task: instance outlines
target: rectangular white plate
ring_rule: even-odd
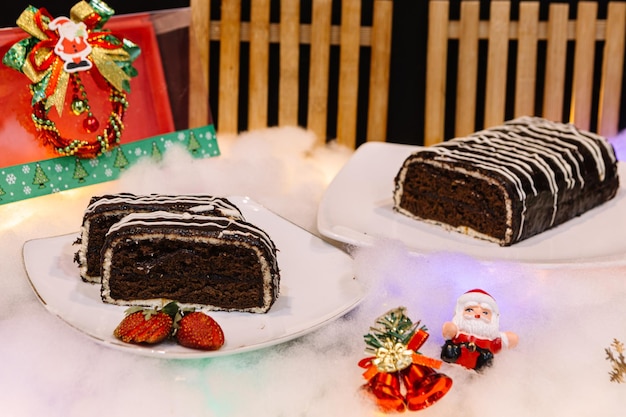
[[[355,280],[352,270],[352,259],[341,250],[280,217],[246,197],[228,197],[230,201],[239,207],[247,221],[265,230],[278,247],[278,262],[281,273],[280,296],[267,314],[228,312],[212,312],[208,313],[221,325],[225,335],[225,344],[220,350],[208,352],[188,349],[170,340],[150,347],[124,343],[113,337],[113,331],[123,318],[126,307],[106,304],[101,301],[99,284],[84,283],[80,278],[77,265],[73,263],[74,254],[78,248],[72,243],[78,238],[78,233],[32,240],[25,243],[23,249],[24,265],[33,290],[47,309],[71,326],[94,340],[107,346],[138,354],[171,358],[193,358],[226,355],[262,348],[290,340],[312,331],[338,318],[356,306],[364,295],[363,287]]]
[[[612,263],[625,261],[626,255],[626,166],[620,162],[618,169],[622,179],[617,196],[607,203],[561,225],[509,247],[504,247],[454,232],[449,232],[439,227],[415,220],[393,211],[393,201],[394,179],[406,157],[420,148],[416,146],[388,143],[369,142],[360,146],[330,184],[321,200],[318,212],[318,228],[320,233],[329,238],[354,246],[371,245],[377,239],[396,239],[405,243],[410,250],[416,253],[451,252],[464,253],[480,259],[517,261],[538,264],[562,265],[568,263],[584,264],[589,263]]]

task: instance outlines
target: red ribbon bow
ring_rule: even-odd
[[[363,375],[367,382],[363,387],[375,397],[378,405],[384,411],[394,411],[401,412],[407,409],[414,411],[428,407],[444,396],[452,386],[452,379],[443,374],[435,372],[432,368],[438,369],[443,363],[439,360],[427,357],[416,352],[429,337],[428,333],[421,329],[415,333],[406,346],[406,351],[412,351],[411,356],[412,362],[406,367],[394,372],[381,371],[376,363],[376,357],[368,357],[361,360],[359,366],[366,369]]]
[[[40,8],[33,14],[33,20],[38,29],[46,35],[46,39],[42,39],[34,45],[28,54],[28,59],[34,70],[40,73],[51,71],[49,80],[45,90],[45,96],[50,97],[57,89],[60,76],[63,71],[63,60],[55,53],[54,49],[60,38],[57,31],[49,29],[48,23],[55,18],[44,8]],[[118,42],[111,42],[112,36],[111,32],[93,31],[102,22],[102,17],[94,11],[81,20],[85,25],[87,29],[87,43],[93,47],[97,47],[109,50],[120,49],[122,45]],[[91,71],[91,74],[97,84],[104,88],[107,86],[107,81],[99,71]]]

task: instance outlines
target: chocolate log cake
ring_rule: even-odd
[[[613,148],[605,138],[577,128],[570,124],[558,123],[535,117],[522,117],[462,138],[458,138],[419,150],[406,158],[395,179],[394,210],[405,215],[452,230],[507,246],[514,244],[567,221],[611,199],[616,195],[619,185],[617,163]]]
[[[161,306],[171,300],[176,301],[183,307],[202,308],[209,310],[240,311],[256,313],[266,313],[278,297],[280,276],[276,256],[277,250],[271,238],[261,229],[245,221],[233,218],[158,211],[159,212],[130,214],[111,227],[106,237],[102,252],[102,283],[101,294],[104,302],[121,305]]]
[[[87,282],[100,283],[101,249],[105,236],[111,226],[125,216],[135,212],[149,212],[161,210],[165,211],[180,212],[190,211],[199,214],[204,214],[230,216],[243,219],[240,210],[228,200],[223,198],[201,195],[178,195],[174,196],[153,194],[147,195],[137,195],[129,193],[119,193],[92,197],[83,217],[81,229],[81,235],[77,242],[80,247],[75,257],[80,269],[81,278]]]

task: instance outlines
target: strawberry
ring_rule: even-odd
[[[154,309],[144,309],[140,307],[132,307],[126,310],[126,315],[114,331],[114,336],[127,343],[137,343],[154,344],[162,341],[171,335],[173,328],[174,321],[173,317],[176,313],[178,309],[177,305],[170,303],[160,310]]]
[[[201,312],[194,311],[183,315],[183,316],[177,324],[176,339],[180,345],[190,348],[204,350],[218,350],[224,343],[224,335],[221,327],[213,318],[206,314]]]

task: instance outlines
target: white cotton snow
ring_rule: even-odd
[[[439,356],[442,323],[452,318],[456,298],[468,289],[481,288],[493,294],[501,310],[501,330],[517,332],[521,341],[516,348],[497,354],[493,366],[480,375],[446,363],[438,370],[452,377],[455,385],[441,401],[418,413],[424,416],[525,416],[534,415],[623,416],[626,385],[609,382],[610,365],[603,350],[616,338],[626,342],[626,271],[625,267],[541,269],[512,263],[484,263],[460,254],[413,255],[398,241],[380,241],[371,247],[351,250],[356,278],[369,292],[356,310],[310,334],[287,343],[252,352],[210,359],[176,360],[143,357],[106,347],[72,328],[42,306],[28,282],[21,258],[21,248],[25,240],[77,231],[90,196],[107,192],[207,193],[220,196],[244,195],[315,233],[317,205],[326,186],[351,153],[337,146],[314,150],[312,134],[297,128],[277,128],[218,139],[223,156],[195,161],[179,148],[168,149],[161,164],[146,160],[134,166],[118,181],[0,206],[0,360],[0,409],[5,416],[112,417],[134,415],[171,416],[381,416],[360,388],[365,381],[357,362],[366,356],[363,337],[377,318],[391,308],[405,306],[410,317],[427,326],[430,336],[419,352],[432,357]]]

